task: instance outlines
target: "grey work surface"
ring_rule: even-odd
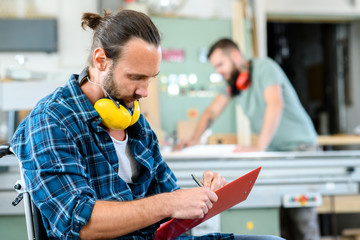
[[[249,208],[280,207],[282,198],[284,194],[295,194],[318,193],[324,195],[359,194],[360,172],[360,151],[327,151],[305,152],[273,152],[251,153],[232,153],[233,145],[204,145],[197,146],[178,152],[163,153],[164,158],[177,177],[179,186],[183,188],[195,187],[196,186],[190,175],[192,173],[200,177],[205,170],[211,170],[219,173],[226,178],[227,181],[231,181],[261,165],[262,169],[256,182],[247,200],[235,206],[234,208]]]

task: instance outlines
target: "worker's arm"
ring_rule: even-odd
[[[215,98],[212,102],[206,109],[202,115],[199,121],[191,138],[192,139],[182,139],[180,143],[176,146],[175,146],[174,150],[179,150],[185,147],[191,146],[196,144],[199,142],[200,138],[205,131],[217,118],[223,111],[231,99],[230,96],[220,94],[215,97]]]
[[[107,201],[96,201],[89,221],[80,231],[80,239],[110,239],[124,235],[151,225],[167,217],[185,219],[202,218],[217,200],[216,194],[208,188],[204,187],[197,187],[197,188],[182,190],[177,190],[173,192],[160,194],[149,197],[143,199],[125,202]],[[219,178],[213,181],[219,181]]]
[[[266,107],[262,129],[260,133],[259,137],[257,141],[256,148],[260,151],[265,151],[270,143],[279,125],[282,116],[284,105],[282,94],[282,90],[281,85],[272,85],[265,89],[264,95],[266,103]]]
[[[266,106],[262,128],[257,141],[256,145],[251,147],[246,147],[238,146],[235,151],[239,152],[250,151],[265,151],[270,143],[277,129],[280,122],[284,106],[282,94],[282,90],[281,85],[272,85],[266,88],[264,92],[264,96],[266,104]]]

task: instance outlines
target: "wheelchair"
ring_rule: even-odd
[[[15,183],[14,188],[19,194],[12,203],[13,206],[17,206],[23,199],[24,205],[26,224],[28,240],[46,240],[48,239],[45,228],[43,224],[41,214],[39,210],[32,201],[29,193],[27,190],[22,172],[21,164],[19,161],[21,179]],[[9,144],[0,144],[0,158],[9,155],[14,155],[14,154]]]

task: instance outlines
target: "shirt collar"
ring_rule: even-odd
[[[70,78],[67,84],[68,87],[70,91],[69,90],[70,97],[74,100],[72,108],[74,109],[85,122],[94,121],[98,121],[100,125],[100,122],[99,115],[80,87],[78,81],[79,75],[77,74],[73,74]]]

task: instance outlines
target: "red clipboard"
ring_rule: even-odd
[[[173,219],[165,223],[158,228],[155,234],[154,240],[169,240],[174,239],[189,230],[212,217],[226,210],[247,199],[248,196],[256,180],[261,169],[260,167],[250,172],[227,184],[221,188],[216,191],[217,197],[218,195],[218,200],[204,217],[200,219]]]

